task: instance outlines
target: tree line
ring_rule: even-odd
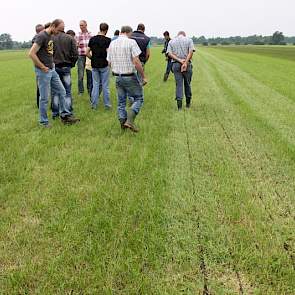
[[[271,36],[254,35],[245,37],[238,36],[230,37],[223,37],[207,38],[204,36],[197,37],[195,36],[192,37],[194,43],[198,45],[202,45],[206,46],[211,45],[211,46],[218,45],[284,45],[291,44],[295,45],[295,37],[288,37],[284,36],[283,32],[277,31]],[[31,41],[19,42],[13,40],[11,35],[7,33],[2,33],[4,34],[0,34],[0,50],[21,49],[26,49],[31,47]],[[165,42],[163,38],[155,37],[151,37],[152,44],[161,45]]]

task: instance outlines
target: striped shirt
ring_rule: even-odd
[[[190,51],[195,51],[194,45],[192,39],[189,38],[182,35],[180,35],[170,41],[168,45],[167,52],[175,55],[180,59],[186,59]]]
[[[135,40],[127,38],[127,36],[121,35],[116,40],[112,41],[108,50],[107,60],[111,65],[113,73],[120,74],[126,74],[135,73],[136,71],[135,67],[133,63],[133,58],[138,57],[141,53],[141,51]]]
[[[92,36],[90,32],[84,32],[86,33],[79,32],[78,36],[76,38],[78,49],[78,54],[81,56],[85,56],[86,54],[87,49],[89,41],[90,40]]]

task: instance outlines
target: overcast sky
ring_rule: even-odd
[[[149,0],[145,1],[125,0],[121,1],[107,0],[103,1],[97,0],[74,0],[70,1],[64,0],[37,1],[31,0],[3,0],[1,4],[0,33],[10,33],[14,40],[22,41],[31,39],[34,34],[34,26],[38,23],[45,23],[56,18],[62,18],[65,22],[67,29],[79,30],[79,19],[87,19],[90,32],[97,33],[99,22],[107,22],[110,26],[109,35],[112,35],[114,30],[121,27],[121,25],[128,24],[135,28],[140,21],[146,25],[146,33],[151,36],[161,36],[164,30],[170,30],[172,37],[180,30],[186,31],[188,35],[193,36],[205,35],[206,37],[246,35],[259,34],[270,35],[277,30],[283,31],[285,35],[295,36],[295,0],[169,0]]]

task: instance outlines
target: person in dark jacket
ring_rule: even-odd
[[[164,82],[166,82],[168,80],[170,72],[172,72],[172,60],[169,56],[167,52],[169,42],[171,41],[170,35],[168,31],[166,31],[163,33],[164,39],[165,37],[164,49],[162,50],[162,54],[165,54],[167,63],[165,75],[164,73]]]
[[[142,64],[145,65],[149,59],[150,57],[151,39],[147,36],[145,34],[145,25],[143,24],[139,24],[136,31],[133,32],[131,38],[135,40],[137,43],[141,51],[139,58]]]
[[[71,89],[72,85],[71,76],[71,68],[75,67],[76,63],[78,59],[78,53],[76,40],[69,34],[67,34],[62,30],[57,35],[53,37],[54,45],[54,58],[55,68],[66,91],[66,103],[68,108],[72,111],[73,109],[72,93]],[[58,94],[52,93],[52,114],[53,118],[59,117],[59,98]]]

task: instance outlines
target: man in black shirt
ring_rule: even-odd
[[[164,48],[162,52],[166,56],[167,64],[166,71],[164,75],[164,82],[166,82],[168,80],[170,72],[172,72],[172,60],[169,56],[167,52],[168,45],[171,40],[170,35],[168,31],[165,31],[164,34],[163,33],[165,39]]]
[[[66,95],[65,99],[66,99],[67,108],[72,111],[73,110],[72,105],[72,93],[71,88],[72,84],[71,77],[71,68],[75,67],[78,57],[78,52],[76,40],[71,36],[67,34],[62,30],[57,35],[53,36],[54,46],[54,57],[55,69],[58,74],[63,85],[66,91]],[[59,117],[59,101],[60,99],[58,94],[52,94],[52,114],[53,118]]]
[[[47,109],[49,93],[49,89],[51,88],[52,92],[58,94],[60,98],[59,104],[60,106],[60,113],[61,119],[64,124],[71,124],[75,123],[80,120],[73,118],[71,111],[67,107],[65,101],[66,92],[64,87],[59,77],[54,68],[53,58],[54,44],[52,39],[52,35],[56,35],[59,31],[63,29],[64,25],[63,20],[57,19],[51,23],[50,27],[46,29],[42,32],[38,34],[32,47],[29,53],[29,56],[32,60],[35,66],[35,70],[39,88],[40,92],[39,108],[40,118],[40,124],[47,128],[51,127],[49,123],[47,113]]]
[[[94,110],[98,107],[99,99],[100,87],[102,87],[105,108],[110,110],[111,106],[110,100],[109,79],[109,68],[107,60],[107,50],[112,40],[106,36],[109,26],[105,23],[100,23],[100,30],[99,34],[91,38],[88,45],[87,52],[87,56],[91,59],[93,86],[91,97],[91,105]]]

